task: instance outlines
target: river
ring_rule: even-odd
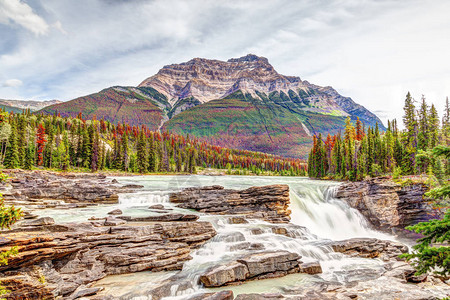
[[[95,284],[106,287],[105,292],[128,299],[151,299],[146,296],[154,285],[172,275],[183,279],[180,283],[174,282],[171,299],[184,299],[187,294],[206,292],[204,288],[197,284],[200,274],[211,266],[230,261],[249,252],[249,246],[256,249],[273,250],[282,249],[298,253],[304,262],[319,261],[324,272],[320,275],[294,274],[281,278],[249,282],[243,285],[220,288],[234,291],[235,295],[242,293],[280,292],[310,284],[316,284],[322,281],[345,283],[375,278],[383,271],[382,262],[375,259],[353,258],[332,251],[326,242],[330,240],[340,240],[358,237],[368,237],[395,240],[392,236],[372,230],[362,215],[342,201],[335,199],[333,195],[338,183],[329,181],[318,181],[300,177],[261,177],[239,176],[148,176],[116,177],[120,184],[139,184],[145,187],[138,192],[131,194],[123,194],[119,196],[119,204],[95,206],[71,210],[45,210],[40,214],[53,217],[56,222],[85,221],[92,216],[104,216],[113,209],[120,208],[124,215],[137,216],[147,216],[154,213],[148,210],[149,205],[160,203],[176,212],[181,212],[200,215],[200,220],[212,222],[218,234],[200,248],[192,252],[192,260],[188,261],[180,272],[162,272],[158,273],[142,272],[133,274],[110,276]],[[290,188],[291,223],[298,226],[291,226],[290,230],[296,236],[290,237],[274,233],[273,228],[287,226],[284,224],[276,225],[260,221],[253,220],[246,224],[229,224],[227,216],[208,215],[189,210],[179,209],[169,202],[168,194],[186,187],[216,185],[221,185],[227,188],[240,189],[271,184],[288,184]],[[216,291],[221,289],[208,289],[208,291]],[[179,284],[183,281],[190,284]]]

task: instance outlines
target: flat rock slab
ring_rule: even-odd
[[[104,222],[109,226],[95,226],[89,222],[83,223],[58,224],[39,226],[33,226],[33,231],[17,230],[3,231],[0,246],[0,253],[16,245],[18,254],[10,258],[7,265],[0,266],[0,273],[15,277],[6,285],[15,291],[13,299],[43,299],[41,296],[49,291],[56,297],[67,299],[73,296],[96,292],[89,288],[89,283],[94,282],[108,275],[113,275],[144,271],[165,271],[180,270],[183,266],[184,262],[191,259],[190,250],[198,247],[217,234],[210,222],[189,221],[171,222],[161,222],[143,225],[125,225],[126,221],[109,216]],[[21,290],[20,286],[33,286],[26,282],[39,282],[40,276],[44,276],[47,282],[46,286],[37,286]],[[88,288],[76,291],[82,284]],[[24,278],[16,276],[26,274]]]
[[[199,281],[206,287],[217,287],[232,284],[236,284],[248,280],[281,277],[286,275],[303,271],[310,274],[316,274],[322,272],[319,263],[303,265],[300,260],[301,256],[296,253],[281,250],[279,251],[269,251],[250,254],[230,263],[213,267],[200,277]]]
[[[376,239],[374,238],[355,238],[339,241],[334,241],[330,243],[330,245],[334,251],[343,253],[352,256],[357,256],[367,258],[380,258],[386,261],[393,259],[395,260],[399,260],[398,256],[408,251],[408,247],[406,245],[396,242]]]
[[[195,187],[183,189],[181,192],[171,193],[169,198],[171,202],[178,203],[178,207],[190,209],[194,209],[201,212],[216,214],[228,214],[243,215],[247,218],[260,219],[274,223],[287,223],[290,221],[289,198],[289,185],[273,185],[257,187],[253,187],[243,190],[224,189],[222,186],[217,186]]]

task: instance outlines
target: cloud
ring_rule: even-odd
[[[5,87],[18,87],[24,84],[23,83],[21,80],[17,79],[9,79],[7,80],[3,83],[4,88]]]
[[[32,8],[28,4],[24,3],[19,0],[0,0],[0,23],[7,24],[11,24],[11,21],[18,24],[37,35],[43,35],[48,32],[49,26],[45,21],[45,20],[33,12]]]

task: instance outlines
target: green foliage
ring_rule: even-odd
[[[412,262],[416,269],[418,274],[423,274],[427,272],[433,272],[448,279],[450,275],[450,210],[447,210],[442,220],[431,220],[427,222],[422,222],[412,226],[407,227],[407,229],[423,235],[424,237],[418,240],[418,243],[412,248],[416,251],[410,254],[404,254],[403,257]],[[442,187],[434,189],[425,194],[428,197],[441,200],[450,198],[450,184]],[[441,146],[434,149],[434,153],[448,157],[450,153],[450,147]]]
[[[448,211],[442,220],[432,220],[428,222],[422,222],[406,228],[407,229],[424,235],[424,237],[418,240],[418,244],[412,247],[416,251],[410,254],[405,254],[401,256],[412,262],[417,271],[416,275],[423,274],[431,271],[446,278],[450,277],[450,247],[448,246],[450,242],[450,211]]]
[[[445,143],[450,143],[450,108],[448,107],[443,121],[442,136],[439,136],[440,129],[438,116],[434,105],[428,106],[424,97],[418,114],[414,102],[409,92],[405,100],[403,123],[406,128],[401,132],[397,127],[397,120],[388,121],[388,128],[383,134],[378,126],[365,128],[360,119],[356,119],[356,128],[348,117],[344,126],[342,127],[343,137],[338,134],[327,138],[322,149],[322,143],[316,135],[313,139],[313,144],[308,161],[308,172],[311,177],[328,177],[336,179],[361,180],[367,176],[371,177],[391,174],[395,180],[400,180],[400,175],[428,174],[430,179],[428,183],[432,186],[436,184],[436,178],[440,181],[450,174],[450,152],[437,145],[441,139]],[[445,156],[445,159],[440,158],[441,154]],[[321,160],[325,157],[325,161]]]
[[[0,194],[0,229],[8,228],[16,222],[22,215],[21,209],[15,209],[14,206],[5,207],[3,198]],[[6,251],[0,252],[0,266],[8,264],[8,259],[18,253],[17,247],[13,247]],[[10,292],[0,285],[0,295],[6,294]],[[0,176],[2,182],[4,180],[4,176]],[[0,174],[4,175],[3,173]]]

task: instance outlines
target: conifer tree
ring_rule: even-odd
[[[137,165],[137,169],[139,173],[144,173],[148,170],[148,166],[149,160],[147,150],[147,145],[145,135],[143,131],[139,134],[139,137],[137,147],[137,156],[136,161]]]
[[[37,131],[37,137],[36,141],[37,147],[37,162],[38,166],[42,165],[43,163],[43,153],[45,145],[45,144],[47,141],[45,135],[45,129],[41,123],[39,123]]]
[[[14,169],[19,167],[19,159],[17,141],[16,133],[16,128],[13,126],[11,129],[11,133],[8,140],[8,145],[5,156],[4,165],[5,167],[10,169]]]

